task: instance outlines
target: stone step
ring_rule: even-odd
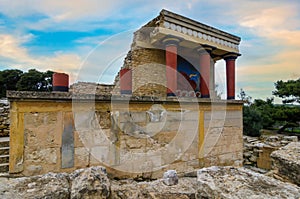
[[[0,155],[0,158],[5,158],[9,157],[9,155]]]
[[[9,150],[11,148],[9,147],[0,147],[0,150]]]
[[[0,167],[9,166],[9,163],[2,163],[1,162]]]
[[[0,143],[3,142],[9,142],[10,141],[10,137],[0,137]]]

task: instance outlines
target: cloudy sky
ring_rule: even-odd
[[[243,39],[239,48],[242,55],[237,61],[237,91],[242,88],[254,98],[260,98],[264,99],[271,96],[275,81],[280,80],[295,79],[300,77],[300,0],[242,0],[238,1],[232,0],[163,0],[140,1],[136,0],[113,0],[109,1],[97,0],[75,0],[71,1],[59,0],[24,0],[20,1],[6,0],[0,0],[0,70],[13,68],[17,68],[25,71],[32,67],[42,71],[48,70],[68,72],[71,76],[71,81],[93,81],[112,82],[116,73],[121,65],[124,56],[129,48],[133,32],[150,20],[158,15],[161,9],[166,9],[188,17],[239,36]],[[224,70],[224,62],[218,61],[216,67],[219,74],[218,83],[221,84]]]

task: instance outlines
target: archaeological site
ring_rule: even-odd
[[[296,136],[271,136],[256,138],[243,136],[243,101],[235,99],[235,84],[237,61],[240,55],[239,48],[241,38],[234,35],[166,10],[162,10],[159,15],[133,33],[133,41],[113,84],[109,85],[91,82],[79,82],[69,85],[69,75],[64,73],[53,73],[53,92],[7,91],[7,99],[0,102],[0,167],[2,174],[0,181],[0,198],[7,198],[236,198],[300,198],[300,145]],[[227,94],[226,99],[222,99],[216,90],[215,72],[215,62],[223,62],[226,73],[222,74],[226,84]]]

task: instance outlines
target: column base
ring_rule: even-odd
[[[177,96],[173,93],[167,93],[168,98],[170,96]]]
[[[201,95],[201,98],[210,98],[210,95]]]
[[[130,90],[121,90],[120,93],[123,94],[127,94],[131,95],[132,93],[132,91]]]
[[[67,92],[69,91],[69,90],[68,86],[53,86],[53,91]]]

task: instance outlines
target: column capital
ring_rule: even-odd
[[[207,54],[205,53],[211,54],[211,52],[215,49],[217,49],[215,47],[208,45],[201,45],[198,47],[194,49],[200,54]]]
[[[233,53],[228,53],[224,55],[223,58],[225,60],[236,60],[238,56],[241,56],[241,54]]]
[[[166,36],[166,37],[162,39],[162,43],[166,46],[172,45],[176,45],[176,46],[180,43],[182,39],[178,37],[170,36]]]

